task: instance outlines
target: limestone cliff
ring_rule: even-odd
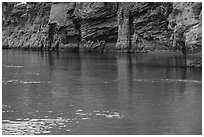
[[[168,23],[175,18],[177,23],[181,23],[190,26],[185,33],[186,39],[186,43],[189,55],[195,54],[201,57],[202,45],[202,18],[202,4],[197,2],[185,2],[187,3],[177,2],[173,3],[167,2],[134,2],[129,3],[119,2],[72,2],[62,3],[58,2],[52,3],[44,3],[30,2],[26,3],[2,2],[2,8],[3,12],[2,17],[3,27],[2,36],[3,48],[24,48],[38,50],[53,50],[64,49],[96,51],[111,51],[134,52],[147,52],[151,50],[171,49],[172,45],[171,36],[173,31],[168,29]]]
[[[201,3],[189,2],[187,3],[173,3],[173,10],[171,14],[169,15],[168,20],[176,19],[177,24],[179,23],[184,25],[188,27],[184,34],[186,38],[186,45],[188,53],[188,57],[189,57],[187,61],[187,65],[192,66],[201,66],[202,58],[202,5]]]
[[[47,47],[46,34],[46,30],[49,17],[50,8],[52,4],[53,3],[26,3],[28,4],[22,3],[3,3],[3,20],[2,18],[3,23],[2,40],[2,44],[3,48],[32,48],[36,49],[42,46],[45,48]]]

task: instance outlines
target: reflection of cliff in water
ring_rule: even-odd
[[[184,67],[185,65],[185,57],[180,54],[172,55],[165,55],[165,52],[163,55],[157,54],[139,54],[133,55],[133,64],[137,63],[136,64],[137,66],[141,66],[146,65],[144,66],[161,67]]]
[[[181,132],[184,134],[189,134],[193,132],[197,132],[201,131],[201,127],[196,129],[192,128],[192,125],[202,124],[200,120],[199,122],[199,117],[201,117],[201,105],[198,100],[192,99],[199,94],[199,90],[194,89],[192,85],[194,83],[182,82],[182,80],[190,79],[191,75],[187,74],[188,69],[184,67],[184,68],[177,67],[185,61],[182,56],[173,57],[169,57],[147,56],[149,55],[143,56],[132,56],[123,54],[117,57],[118,73],[118,100],[115,100],[115,102],[120,108],[126,117],[127,121],[131,121],[131,125],[135,127],[139,134],[144,134],[142,133],[150,134],[153,132],[156,134],[178,134]],[[164,128],[164,131],[153,131],[154,127]],[[193,110],[187,111],[186,103],[191,106]],[[189,120],[189,116],[195,117],[195,121],[193,123]],[[129,123],[124,122],[122,126],[124,128],[130,126]],[[177,110],[186,113],[183,115],[178,115]],[[191,100],[197,103],[195,104],[190,104]],[[187,96],[189,93],[191,97]],[[178,82],[172,82],[173,80]],[[140,65],[136,64],[139,62]]]
[[[53,129],[54,133],[65,134],[145,134],[201,134],[202,104],[202,84],[202,69],[179,67],[175,65],[181,65],[182,60],[182,56],[155,56],[148,54],[139,55],[137,54],[110,53],[98,54],[91,53],[45,52],[23,51],[17,50],[5,50],[3,53],[3,64],[2,101],[4,106],[10,106],[10,108],[4,108],[3,120],[29,119],[56,119],[60,118],[65,119],[72,119],[72,123],[65,128],[60,129]],[[109,113],[112,112],[120,115],[115,117]],[[69,132],[64,131],[67,127],[71,127]],[[18,82],[8,82],[13,79]],[[22,66],[20,67],[7,67],[9,66]]]

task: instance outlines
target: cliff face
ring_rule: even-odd
[[[99,47],[96,45],[99,45],[102,40],[106,41],[108,43],[116,43],[117,39],[117,17],[116,19],[117,11],[117,4],[115,3],[57,3],[52,5],[49,23],[54,24],[52,23],[56,23],[54,28],[58,30],[55,33],[64,31],[61,35],[63,34],[63,39],[66,39],[64,43],[65,47],[78,47],[83,50],[84,49],[94,49],[94,47]],[[63,41],[65,40],[60,40]]]
[[[3,23],[2,40],[2,44],[3,48],[37,48],[41,46],[42,44],[46,49],[47,45],[47,41],[45,40],[46,30],[47,25],[49,17],[49,12],[51,5],[51,3],[26,3],[28,4],[20,3],[3,3],[3,20],[2,18]]]
[[[178,25],[178,23],[185,25],[185,27],[186,25],[188,29],[186,30],[184,34],[186,38],[186,45],[188,53],[187,64],[189,66],[195,66],[200,67],[202,64],[202,4],[200,3],[189,2],[187,3],[173,3],[173,10],[171,14],[169,15],[168,20],[170,21],[173,19],[175,19]]]
[[[193,26],[189,28],[188,29],[184,34],[186,37],[186,45],[189,50],[194,50],[197,48],[201,48],[202,44],[202,14],[201,9],[202,11],[202,7],[201,3],[174,3],[173,6],[173,11],[170,15],[168,19],[169,21],[173,19],[176,19],[177,24],[180,23],[186,26]]]
[[[76,2],[62,3],[7,3],[3,2],[3,14],[2,18],[3,24],[3,48],[12,48],[47,49],[54,49],[63,48],[78,50],[107,51],[112,50],[132,52],[145,52],[149,50],[162,49],[170,49],[172,45],[172,40],[171,42],[170,37],[174,31],[168,29],[168,23],[175,18],[177,23],[181,23],[187,25],[191,25],[185,33],[187,46],[189,54],[201,52],[202,42],[201,44],[202,36],[202,23],[201,19],[202,15],[202,3],[162,3],[144,2],[136,3],[96,2],[92,2],[78,3]]]
[[[116,47],[122,47],[137,51],[144,48],[150,49],[161,48],[169,47],[170,45],[169,41],[169,37],[171,32],[168,32],[168,21],[167,19],[172,10],[173,6],[172,3],[151,3],[153,2],[146,3],[142,2],[140,3],[120,3],[120,6],[118,12],[118,41]],[[158,46],[158,45],[162,45],[163,46]]]

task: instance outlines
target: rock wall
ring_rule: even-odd
[[[28,4],[22,3],[2,3],[3,9],[3,16],[2,40],[2,44],[3,48],[23,48],[38,49],[42,47],[47,49],[48,43],[46,36],[47,38],[47,25],[49,18],[50,6],[51,8],[52,3],[26,3]]]
[[[173,6],[173,11],[170,15],[168,19],[169,21],[173,19],[176,19],[177,24],[182,24],[186,26],[190,26],[186,32],[185,31],[186,40],[186,44],[189,49],[192,50],[197,47],[198,48],[202,46],[202,11],[201,13],[202,8],[202,4],[200,3],[194,3],[190,2],[188,3],[174,3]]]
[[[129,2],[128,4],[124,3],[122,3],[119,5],[118,14],[118,18],[117,16],[118,22],[118,37],[117,41],[116,48],[122,50],[130,50],[131,46],[130,48],[130,38],[131,40],[130,35],[131,37],[130,31],[131,27],[130,29],[131,21],[130,17],[131,15],[130,6]]]
[[[70,2],[64,3],[60,2],[50,3],[44,3],[30,2],[26,3],[2,2],[2,8],[3,12],[2,16],[3,28],[2,34],[3,48],[25,48],[37,50],[46,50],[69,49],[95,51],[111,51],[113,50],[125,52],[146,52],[150,50],[171,49],[172,45],[170,38],[173,32],[174,31],[168,29],[168,23],[175,18],[177,23],[181,23],[185,25],[190,26],[185,33],[188,52],[188,54],[194,54],[202,51],[202,28],[202,4],[197,2],[178,2],[173,3],[167,2],[127,2],[129,3],[121,2]]]
[[[187,64],[187,65],[192,66],[197,66],[201,67],[202,63],[202,3],[188,2],[189,3],[182,2],[184,3],[173,3],[173,10],[171,14],[169,15],[168,20],[170,21],[173,19],[175,19],[177,24],[179,24],[179,23],[184,25],[187,26],[188,29],[186,30],[184,34],[186,38],[186,45],[188,53]]]

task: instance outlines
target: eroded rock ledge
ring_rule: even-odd
[[[202,54],[202,4],[195,2],[178,2],[173,3],[165,2],[137,2],[133,3],[109,2],[84,2],[79,3],[75,2],[63,3],[55,2],[57,3],[45,3],[29,2],[25,3],[3,2],[2,5],[3,14],[2,19],[3,23],[2,40],[2,48],[20,48],[38,50],[55,50],[62,49],[105,52],[108,51],[131,52],[147,52],[153,50],[167,50],[171,49],[172,43],[170,38],[173,32],[168,29],[168,23],[175,18],[177,23],[181,23],[187,25],[198,23],[190,28],[185,32],[187,49],[188,51],[188,55],[196,55],[196,59],[201,58]]]

